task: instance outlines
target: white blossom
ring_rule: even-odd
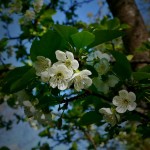
[[[36,111],[35,107],[33,106],[30,107],[30,112],[35,113]]]
[[[104,58],[109,62],[110,60],[110,56],[106,53],[102,53],[101,51],[97,50],[95,51],[90,53],[87,58],[87,62],[88,64],[92,64],[94,60],[95,61],[96,60],[100,60]]]
[[[117,105],[116,111],[119,113],[123,113],[127,111],[127,110],[132,111],[135,109],[137,104],[135,103],[136,97],[136,96],[133,92],[129,92],[125,90],[120,90],[119,92],[119,96],[115,96],[113,99],[113,103],[116,107]]]
[[[50,73],[50,68],[47,68],[45,71],[40,73],[42,83],[43,82],[49,82],[50,80],[50,76],[51,78]]]
[[[94,56],[96,59],[96,57],[100,59],[106,58],[105,59],[109,61],[110,61],[110,56],[106,53],[102,53],[102,52],[97,50],[97,51],[94,52]]]
[[[34,18],[35,20],[35,12],[31,10],[26,10],[25,14],[24,15],[24,23],[26,23],[33,20]]]
[[[83,70],[74,74],[71,80],[71,83],[74,83],[74,88],[78,91],[82,90],[80,89],[85,89],[89,87],[89,85],[90,87],[92,83],[92,79],[88,77],[88,76],[92,74],[91,71],[87,70]]]
[[[107,59],[103,58],[102,58],[98,64],[97,62],[94,66],[94,67],[99,74],[102,75],[106,73],[107,73],[107,72],[109,69],[109,63]]]
[[[23,100],[23,105],[27,107],[32,107],[32,105],[30,101],[28,100],[24,101]]]
[[[46,71],[50,66],[51,68],[51,60],[42,56],[37,56],[37,61],[35,61],[34,65],[33,63],[33,67],[34,67],[36,71],[36,75],[39,76],[41,76],[41,73]]]
[[[116,124],[119,119],[119,115],[118,115],[113,112],[112,111],[110,108],[103,108],[99,109],[99,111],[102,115],[103,113],[103,119],[107,122],[111,124],[113,126]]]
[[[107,94],[109,91],[110,87],[114,87],[119,81],[119,80],[116,76],[112,75],[108,75],[107,79],[103,81],[101,76],[100,76],[93,78],[93,83],[97,89],[99,91],[105,93],[103,94]]]
[[[72,71],[67,68],[64,64],[59,64],[61,65],[54,65],[49,69],[49,73],[51,77],[49,82],[51,87],[55,88],[58,87],[58,89],[63,90],[65,90],[68,86],[68,79],[72,77]]]
[[[73,53],[72,53],[68,51],[65,52],[65,53],[59,50],[58,49],[55,53],[56,55],[56,59],[57,57],[58,62],[54,63],[58,65],[59,64],[64,63],[62,64],[66,65],[66,67],[70,69],[77,70],[79,66],[79,65],[78,61],[74,59],[74,57]]]
[[[38,12],[36,13],[40,12],[40,11],[42,8],[43,4],[43,0],[34,0],[33,5],[35,12]]]
[[[20,0],[13,0],[9,5],[10,9],[10,13],[20,13],[22,9],[22,1]]]
[[[25,100],[27,101],[23,101],[23,105],[28,108],[29,108],[30,112],[32,113],[36,112],[36,109],[35,108],[29,100]]]
[[[119,78],[113,75],[108,75],[108,79],[107,82],[109,86],[109,87],[113,87],[119,82]]]

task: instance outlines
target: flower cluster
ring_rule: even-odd
[[[80,89],[85,89],[91,86],[92,82],[91,78],[87,77],[92,74],[90,71],[85,69],[85,70],[80,71],[78,70],[79,66],[79,64],[78,62],[74,57],[73,53],[68,51],[64,52],[59,50],[58,49],[55,53],[58,61],[53,64],[52,66],[51,61],[51,60],[42,56],[38,56],[37,59],[37,60],[33,65],[36,71],[36,75],[41,77],[41,81],[46,82],[48,82],[51,87],[54,88],[58,87],[58,89],[63,90],[67,89],[68,88],[74,83],[74,88],[78,91],[82,90]]]
[[[22,24],[26,24],[25,25],[29,23],[31,21],[35,19],[36,15],[37,12],[38,14],[41,10],[43,5],[43,0],[34,0],[33,4],[33,8],[31,8],[27,10],[26,11],[24,15],[20,20],[21,25]]]
[[[43,4],[43,0],[35,0],[33,3],[33,5],[35,12],[39,13],[42,8]]]
[[[107,77],[108,78],[104,80],[106,81],[103,81],[101,76],[100,76],[93,78],[93,83],[97,89],[99,91],[105,93],[103,94],[107,94],[108,93],[110,88],[115,86],[119,81],[119,80],[116,76],[112,75],[108,75]]]
[[[9,12],[12,13],[20,13],[22,9],[22,1],[20,0],[13,0],[10,4],[9,2],[10,10]]]
[[[119,96],[115,96],[113,99],[113,101],[112,101],[115,106],[117,106],[116,111],[117,112],[113,111],[109,108],[100,108],[99,111],[102,115],[103,113],[103,116],[104,120],[112,125],[115,125],[118,121],[120,117],[119,116],[116,112],[120,113],[123,113],[127,111],[127,110],[132,111],[135,109],[137,104],[135,103],[136,97],[136,96],[133,92],[129,92],[125,90],[120,90],[119,92]]]
[[[95,87],[96,87],[98,91],[103,93],[106,94],[108,93],[110,88],[114,87],[119,81],[119,79],[114,75],[110,74],[110,68],[111,70],[110,64],[111,56],[106,53],[102,53],[101,51],[97,50],[92,52],[88,55],[87,59],[87,63],[88,65],[92,65],[94,67],[98,74],[98,76],[93,78],[93,83]]]

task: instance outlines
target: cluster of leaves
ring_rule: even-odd
[[[52,62],[56,62],[55,52],[56,50],[67,51],[65,50],[72,52],[82,68],[90,70],[92,73],[91,78],[97,77],[98,75],[94,67],[86,64],[86,60],[87,56],[101,45],[103,46],[104,51],[112,55],[114,59],[112,59],[110,73],[114,74],[119,78],[119,82],[115,87],[110,89],[108,94],[98,91],[94,85],[84,90],[78,92],[72,87],[64,91],[61,91],[57,89],[50,88],[48,84],[40,81],[35,72],[34,68],[30,64],[26,64],[22,67],[18,67],[6,73],[3,71],[7,66],[0,68],[0,72],[4,72],[1,76],[1,89],[2,95],[11,95],[7,102],[10,107],[22,106],[24,108],[26,116],[33,127],[38,127],[39,124],[44,126],[45,128],[38,136],[52,138],[57,143],[71,143],[73,144],[69,147],[76,150],[80,141],[87,139],[89,141],[88,149],[104,146],[107,146],[107,144],[112,138],[118,138],[121,142],[123,138],[130,143],[130,138],[121,134],[122,133],[126,133],[129,135],[136,135],[137,141],[132,143],[134,147],[143,137],[145,141],[149,139],[149,132],[148,134],[150,123],[149,117],[150,113],[149,111],[150,89],[150,66],[148,65],[140,69],[133,71],[131,64],[132,62],[127,59],[126,55],[118,51],[115,41],[118,38],[124,36],[123,28],[124,30],[128,26],[120,24],[119,20],[115,18],[110,20],[104,18],[101,22],[88,25],[82,24],[75,26],[62,25],[54,24],[52,17],[54,11],[58,5],[58,1],[51,1],[51,5],[45,6],[36,17],[35,20],[26,25],[21,25],[22,34],[18,38],[21,44],[16,46],[21,52],[21,56],[17,49],[18,58],[25,56],[24,59],[30,59],[35,63],[37,56],[43,56],[50,59]],[[103,107],[112,107],[112,99],[122,88],[125,88],[129,91],[133,91],[137,97],[137,109],[132,112],[126,112],[125,114],[121,114],[121,118],[115,126],[110,125],[103,120],[103,116],[99,113],[99,109]],[[6,50],[8,40],[12,38],[9,35],[8,38],[4,38],[0,40],[0,47],[2,52]],[[22,42],[27,39],[33,42],[30,51],[28,55]],[[69,23],[74,13],[74,4],[70,12],[66,12]],[[11,17],[4,20],[4,15],[1,11],[1,19],[8,25],[11,21]],[[25,1],[23,6],[22,13],[30,6],[29,1]],[[31,107],[23,102],[28,100],[36,110],[35,112],[30,111]],[[0,2],[1,6],[8,8],[8,2]],[[59,9],[65,11],[62,7],[64,3],[60,2]],[[41,26],[43,26],[47,29],[41,32]],[[37,22],[41,23],[40,28],[37,23]],[[58,130],[64,131],[58,134]],[[131,128],[134,123],[135,129]],[[106,130],[102,132],[102,127]],[[103,78],[108,77],[104,75]],[[32,34],[36,32],[38,34]]]

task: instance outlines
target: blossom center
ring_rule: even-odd
[[[63,78],[63,74],[60,72],[58,72],[56,76],[57,76],[58,80],[59,79]]]
[[[68,58],[65,62],[65,64],[68,68],[69,67],[71,66],[71,62]]]
[[[126,105],[128,105],[129,102],[128,99],[123,99],[123,103]]]

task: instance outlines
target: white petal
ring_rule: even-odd
[[[74,88],[78,91],[79,91],[84,88],[82,83],[80,82],[75,82],[74,84]]]
[[[23,105],[27,107],[31,107],[32,105],[30,101],[23,101]]]
[[[95,64],[94,67],[98,73],[102,75],[106,73],[109,69],[109,64],[107,60],[103,58],[103,60],[102,58],[100,62]]]
[[[127,108],[129,111],[133,111],[136,107],[138,105],[134,102],[133,102],[129,103],[129,104]]]
[[[112,112],[110,108],[103,108],[99,109],[99,111],[101,114],[110,115],[112,114]]]
[[[49,69],[48,71],[50,76],[53,77],[56,73],[56,67],[54,66],[50,68]]]
[[[92,85],[92,79],[88,78],[90,77],[85,77],[85,79],[84,77],[82,81],[84,85],[84,89],[85,89]]]
[[[45,115],[43,113],[41,116],[42,121],[43,120],[45,119]]]
[[[103,94],[107,94],[109,92],[109,88],[108,84],[102,81],[100,77],[96,77],[94,78],[93,79],[93,83],[97,89],[99,91],[105,93]]]
[[[56,67],[62,64],[65,64],[61,62],[63,61],[58,61],[52,65]]]
[[[122,100],[119,96],[115,96],[113,99],[113,104],[116,106],[120,106],[122,104]]]
[[[119,81],[119,80],[116,76],[112,75],[108,75],[108,83],[110,87],[114,87]]]
[[[79,68],[79,64],[77,60],[74,60],[70,63],[72,63],[72,67],[75,71],[76,70]]]
[[[58,87],[57,86],[57,78],[56,77],[52,77],[50,80],[50,82],[49,82],[51,87],[54,88]]]
[[[104,53],[103,53],[101,57],[102,58],[104,58],[108,60],[109,62],[110,60],[110,56],[108,54]]]
[[[74,61],[74,56],[72,52],[66,51],[67,58],[72,61],[73,59]]]
[[[58,84],[58,89],[63,90],[67,89],[68,85],[68,83],[64,80],[59,83]]]
[[[44,82],[48,82],[50,78],[49,71],[48,70],[41,73],[41,80]]]
[[[133,92],[129,92],[128,96],[130,101],[132,102],[136,100],[136,96]]]
[[[66,54],[63,52],[59,50],[58,50],[55,52],[57,60],[64,61],[66,60]]]
[[[94,58],[98,58],[101,59],[102,58],[101,55],[102,57],[102,52],[100,51],[95,51],[94,54]]]
[[[34,113],[36,110],[34,106],[30,107],[30,112]]]
[[[80,73],[83,75],[87,75],[87,76],[92,74],[91,71],[84,69],[86,70],[82,70]]]
[[[119,92],[119,96],[120,96],[125,99],[128,99],[128,92],[125,90],[120,90]]]
[[[72,74],[73,74],[73,70],[72,69],[68,69],[65,65],[60,65],[59,67],[58,65],[57,72],[61,72],[63,74],[64,78],[64,79],[68,79],[71,78]]]
[[[118,106],[116,109],[116,110],[118,113],[122,113],[126,112],[127,108],[125,105],[120,105],[122,106]]]

